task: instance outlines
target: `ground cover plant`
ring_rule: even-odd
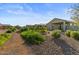
[[[26,42],[30,44],[41,44],[45,39],[43,35],[38,32],[32,31],[28,30],[30,31],[25,31],[21,33],[21,35],[25,41]]]
[[[46,34],[47,30],[47,27],[43,25],[29,25],[22,27],[20,30],[20,32],[31,30],[32,31],[40,32],[42,34]]]
[[[61,34],[60,36],[61,30],[53,30],[52,33],[52,37],[56,39],[59,38],[60,38]]]
[[[2,46],[5,42],[11,38],[11,34],[5,33],[4,34],[0,34],[0,46]]]
[[[16,28],[14,27],[9,27],[7,31],[5,32],[7,33],[11,33],[16,31]]]
[[[79,31],[72,31],[70,35],[72,38],[79,40]]]
[[[65,34],[69,37],[70,37],[70,34],[72,30],[66,30]]]
[[[76,31],[68,30],[64,33],[69,37],[71,37],[77,40],[79,40],[79,31]]]

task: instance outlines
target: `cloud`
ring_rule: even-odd
[[[4,13],[10,16],[7,17],[5,14],[5,17],[4,15],[2,19],[4,19],[5,23],[8,23],[14,25],[18,25],[16,24],[20,25],[33,24],[46,23],[47,23],[55,17],[59,17],[62,18],[61,15],[64,16],[62,12],[61,14],[59,13],[58,13],[51,8],[49,7],[51,7],[50,4],[47,4],[48,7],[45,7],[47,11],[43,10],[43,12],[45,13],[40,12],[42,11],[42,9],[39,11],[38,9],[39,12],[34,11],[35,9],[34,10],[31,8],[34,8],[29,5],[23,4],[19,4],[21,5],[18,4],[16,5],[11,5],[7,7],[8,6],[3,6],[4,10],[8,13]],[[37,8],[39,8],[38,6]],[[4,9],[4,7],[5,7],[5,8]],[[65,9],[65,11],[66,11],[66,10]],[[2,21],[3,20],[1,20],[1,21]],[[19,21],[19,22],[18,23],[18,21]]]
[[[66,8],[65,10],[64,8],[64,13],[67,14],[68,14],[73,10],[70,8]]]
[[[6,12],[13,15],[15,15],[11,17],[13,17],[13,22],[15,22],[15,20],[19,20],[17,21],[22,20],[24,20],[19,24],[23,23],[22,24],[26,23],[24,24],[33,24],[46,23],[50,21],[47,21],[52,19],[54,14],[56,14],[51,10],[52,11],[48,11],[44,13],[41,13],[35,12],[31,9],[33,8],[27,5],[26,8],[26,9],[30,9],[27,11],[23,8],[25,7],[23,6],[24,7],[20,6],[21,7],[16,10],[9,9],[5,11],[8,11]],[[10,18],[11,16],[10,14],[9,19],[12,19]],[[18,24],[18,23],[19,22],[15,23]],[[7,18],[7,17],[6,16],[6,18]]]
[[[25,5],[21,6],[20,4],[19,8],[16,9],[18,10],[10,9],[6,10],[8,13],[18,15],[25,15],[29,12],[32,12],[32,8],[29,6],[28,5],[24,6]]]
[[[11,14],[17,15],[21,15],[27,13],[23,10],[7,10],[8,13]]]
[[[18,14],[22,14],[23,11],[23,13],[27,11],[32,11],[32,7],[26,4],[2,4],[4,5],[0,5],[0,9],[9,13]]]
[[[51,20],[53,17],[54,16],[50,16],[54,13],[52,11],[50,12],[46,12],[45,14],[41,14],[36,12],[30,11],[19,10],[15,11],[14,10],[12,11],[13,10],[7,10],[9,11],[7,12],[15,15],[11,17],[12,16],[2,18],[5,20],[6,23],[8,19],[9,21],[9,23],[13,25],[18,25],[16,24],[20,25],[33,24],[37,24],[50,22],[47,20]],[[18,21],[20,22],[15,22]],[[11,20],[10,21],[10,19],[11,19]]]

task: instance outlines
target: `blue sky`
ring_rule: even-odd
[[[4,4],[0,3],[0,23],[6,24],[17,25],[24,25],[35,24],[46,23],[53,19],[54,18],[59,18],[63,19],[70,20],[70,16],[67,12],[71,7],[73,4],[69,4],[65,3],[61,4],[63,3],[50,3],[52,4],[44,3],[27,3],[29,4],[23,3],[6,3]]]

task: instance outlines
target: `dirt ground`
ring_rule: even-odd
[[[0,28],[0,34],[2,34],[6,32],[8,30],[1,30]]]
[[[13,33],[12,38],[5,44],[1,47],[0,48],[0,54],[3,55],[22,55],[20,54],[25,55],[31,54],[30,51],[29,47],[24,45],[24,41],[22,39],[19,34],[15,33]]]
[[[69,38],[63,34],[61,34],[61,38],[57,39],[53,39],[51,36],[51,33],[50,33],[46,35],[46,39],[45,42],[41,43],[43,44],[37,45],[29,45],[27,44],[25,45],[23,40],[20,35],[21,34],[16,33],[12,33],[12,38],[8,41],[2,46],[0,48],[0,55],[78,55],[79,53],[79,45],[78,47],[79,43],[79,42],[71,38]]]

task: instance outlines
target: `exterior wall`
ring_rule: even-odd
[[[57,24],[54,24],[53,26],[53,30],[56,29],[61,29],[59,27],[61,26]]]
[[[53,29],[57,29],[62,30],[63,28],[63,24],[59,23],[57,24],[51,24],[53,25]]]
[[[53,28],[52,29],[52,24],[48,24],[47,26],[48,30],[52,30]]]
[[[62,24],[60,23],[56,24],[47,24],[47,26],[48,30],[52,30],[56,29],[63,30],[63,22]]]
[[[66,31],[66,23],[64,21],[62,25],[63,25],[63,31]]]

